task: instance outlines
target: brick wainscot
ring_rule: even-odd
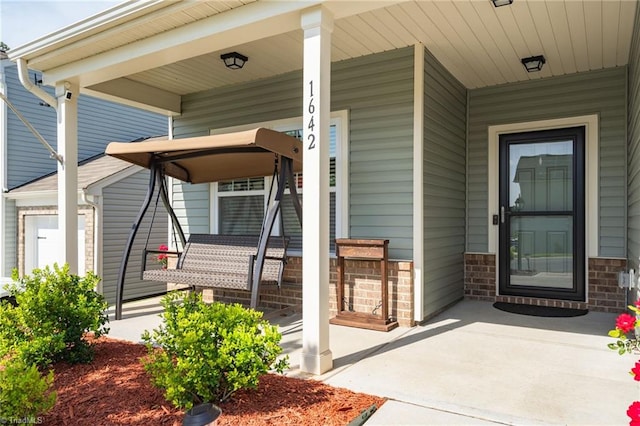
[[[474,300],[497,301],[559,307],[572,308],[615,313],[623,312],[625,308],[625,289],[618,287],[618,273],[627,269],[627,259],[609,258],[588,258],[588,277],[587,302],[580,302],[526,297],[504,296],[498,295],[496,284],[496,258],[494,254],[474,253],[465,253],[465,298]]]

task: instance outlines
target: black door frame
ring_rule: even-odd
[[[499,234],[499,295],[531,297],[579,301],[585,301],[586,293],[586,254],[585,250],[586,240],[585,223],[586,197],[585,188],[586,184],[585,165],[586,140],[585,136],[586,132],[585,126],[557,129],[504,134],[499,135],[499,204],[500,213]],[[571,140],[573,145],[573,285],[570,289],[517,286],[510,286],[510,218],[514,216],[545,216],[557,214],[566,214],[566,212],[521,212],[511,211],[509,207],[509,161],[508,150],[511,145],[519,144],[556,141],[559,140]]]

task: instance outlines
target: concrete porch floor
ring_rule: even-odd
[[[544,318],[518,315],[496,310],[489,302],[461,301],[425,324],[411,328],[398,328],[387,333],[330,325],[330,336],[335,368],[317,379],[334,386],[385,397],[390,399],[367,421],[366,425],[478,425],[501,424],[526,425],[552,424],[581,425],[628,425],[627,407],[640,396],[638,384],[628,373],[640,356],[620,356],[606,347],[611,340],[606,332],[613,327],[616,315],[593,312],[581,317],[565,318]],[[158,298],[124,305],[123,320],[110,322],[110,336],[138,342],[143,329],[151,330],[160,324]],[[270,321],[281,325],[283,351],[289,355],[291,367],[289,375],[305,376],[298,371],[302,339],[302,322],[301,313],[271,314]]]

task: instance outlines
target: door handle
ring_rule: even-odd
[[[501,206],[500,209],[500,217],[501,223],[505,224],[505,210],[504,206]]]

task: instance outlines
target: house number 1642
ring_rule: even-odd
[[[309,130],[307,137],[308,145],[308,150],[313,150],[316,146],[316,139],[315,128],[314,115],[316,108],[314,102],[313,83],[312,79],[309,83],[309,100],[308,111],[311,116],[309,121],[307,125],[307,129]]]

